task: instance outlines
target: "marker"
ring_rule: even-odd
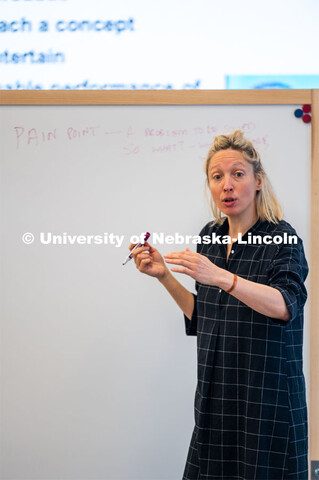
[[[145,232],[147,233],[144,236],[144,242],[142,243],[137,243],[131,251],[130,253],[123,262],[122,264],[123,266],[133,258],[132,253],[135,249],[140,247],[144,245],[145,242],[147,241],[151,234],[149,232]]]

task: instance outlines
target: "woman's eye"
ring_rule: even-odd
[[[245,174],[242,172],[236,172],[235,175],[237,177],[241,177]]]
[[[212,179],[215,180],[219,180],[221,177],[221,175],[217,174],[216,174],[212,176]]]

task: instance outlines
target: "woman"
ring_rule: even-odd
[[[259,157],[251,142],[244,138],[240,130],[231,134],[216,136],[205,163],[207,183],[211,193],[215,221],[206,225],[199,234],[202,238],[207,235],[218,240],[214,243],[200,243],[195,254],[188,249],[162,256],[148,243],[134,251],[133,255],[139,271],[158,278],[184,312],[187,335],[197,335],[198,359],[198,382],[195,399],[195,423],[183,479],[239,479],[248,480],[307,479],[307,412],[302,361],[303,308],[307,295],[304,285],[308,270],[301,240],[291,226],[282,219],[282,213]],[[170,271],[186,274],[195,279],[196,296],[183,287],[170,272],[166,264],[174,264]],[[297,243],[287,243],[287,238],[294,238]],[[259,239],[256,244],[247,242],[253,238]],[[230,243],[222,243],[220,239],[228,239]]]

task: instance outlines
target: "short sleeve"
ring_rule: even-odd
[[[197,295],[193,293],[194,299],[194,307],[192,315],[192,317],[190,320],[184,313],[185,325],[186,335],[192,336],[196,336],[197,334]]]
[[[301,314],[302,310],[307,298],[307,292],[304,283],[308,273],[308,267],[303,248],[302,240],[298,238],[298,244],[283,244],[279,249],[273,261],[269,270],[268,285],[279,290],[282,294],[290,314],[290,322],[294,320],[297,316]]]

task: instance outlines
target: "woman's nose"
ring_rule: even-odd
[[[230,177],[225,176],[224,183],[223,187],[224,191],[232,191],[233,187],[232,182]]]

